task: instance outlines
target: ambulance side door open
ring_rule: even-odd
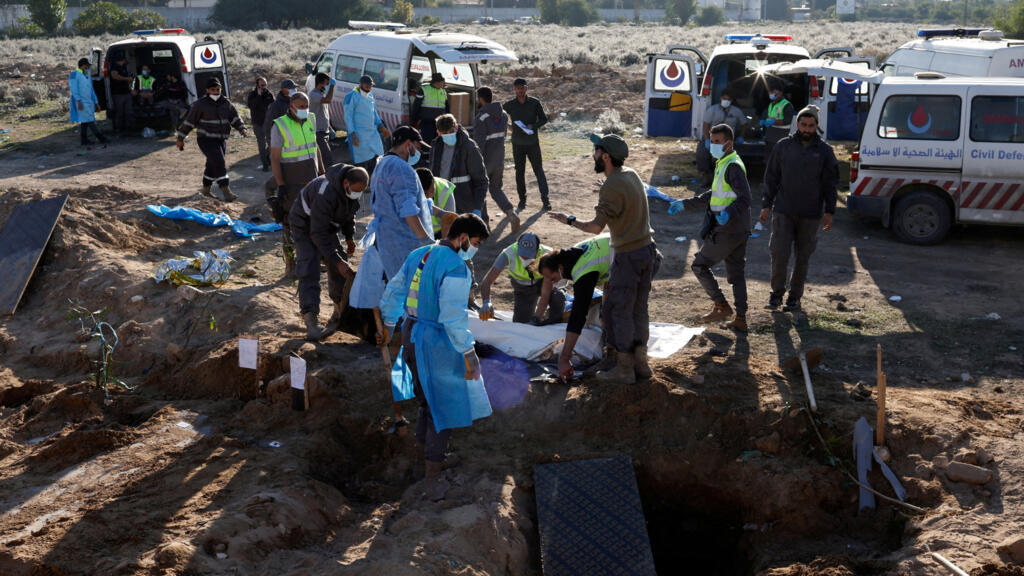
[[[824,77],[824,86],[820,108],[827,113],[823,115],[821,128],[827,140],[857,141],[860,137],[861,128],[866,120],[874,90],[872,83],[856,79],[833,75]],[[876,68],[876,61],[874,57],[848,57],[838,60],[873,72]]]
[[[218,78],[222,85],[222,95],[226,98],[230,98],[230,92],[226,70],[226,61],[222,45],[219,41],[208,41],[195,43],[192,48],[192,69],[194,73],[196,99],[204,96],[207,82],[212,78]]]
[[[97,97],[98,105],[101,110],[105,110],[108,108],[107,103],[107,92],[106,85],[103,73],[103,58],[104,52],[102,49],[94,47],[90,54],[90,77],[92,85]]]
[[[696,105],[699,87],[694,60],[689,56],[677,54],[648,55],[644,111],[644,135],[649,136],[670,136],[680,138],[697,139],[702,112]]]
[[[961,221],[991,224],[1024,224],[1024,172],[1020,168],[1024,160],[1024,89],[1018,86],[980,85],[968,89],[962,177],[959,195],[954,195]]]

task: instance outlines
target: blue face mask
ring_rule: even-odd
[[[447,146],[455,146],[457,138],[457,133],[451,133],[449,134],[442,134],[441,136],[443,143]]]
[[[712,156],[717,159],[721,158],[725,155],[724,148],[723,144],[712,143],[710,146],[709,151]]]
[[[408,157],[407,162],[410,165],[414,166],[421,160],[421,155],[419,150],[414,149],[412,154]]]
[[[770,93],[769,96],[770,100],[774,101],[777,100],[777,94],[775,93]]]
[[[478,247],[470,244],[468,249],[459,249],[459,256],[465,261],[470,261],[475,255],[477,253]]]
[[[299,119],[307,119],[309,115],[309,110],[307,109],[296,109],[295,112],[295,116]]]

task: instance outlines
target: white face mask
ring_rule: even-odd
[[[360,192],[354,191],[350,189],[346,189],[345,193],[348,198],[354,200],[359,200],[362,194],[362,192]]]
[[[295,116],[299,119],[307,119],[309,115],[309,110],[307,109],[296,109],[295,112]]]
[[[721,102],[721,106],[724,108],[729,108],[731,105],[731,100],[722,100]]]
[[[217,93],[217,94],[210,93],[209,96],[212,100],[216,101],[217,100],[221,97],[221,94]]]
[[[519,257],[520,262],[522,263],[523,267],[528,267],[536,260],[532,258],[528,259],[521,257]]]

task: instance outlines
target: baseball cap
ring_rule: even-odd
[[[613,134],[601,135],[595,134],[590,134],[589,138],[595,147],[600,147],[611,156],[619,160],[623,160],[629,156],[628,145],[620,136]]]
[[[208,80],[206,86],[207,88],[216,87],[221,87],[222,85],[220,81],[217,77],[213,77]]]
[[[297,88],[296,83],[290,79],[286,79],[281,82],[280,87],[282,89],[293,89]]]
[[[527,86],[527,82],[525,78],[519,77],[514,80],[513,85],[514,86]]]
[[[538,252],[539,244],[539,239],[536,234],[527,232],[521,235],[517,241],[518,247],[518,256],[524,259],[531,259],[535,258]]]
[[[373,79],[370,75],[364,75],[360,77],[359,82],[361,84],[366,84],[375,85],[375,83]]]
[[[442,73],[433,73],[431,77],[431,79],[430,83],[432,84],[438,82],[444,81],[444,77]]]
[[[420,133],[418,130],[410,126],[399,126],[391,134],[393,147],[410,140],[415,142],[419,142],[422,149],[430,150],[430,146],[424,142]]]

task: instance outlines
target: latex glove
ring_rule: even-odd
[[[716,219],[719,225],[725,225],[729,220],[729,216],[728,212],[723,210],[716,215]]]
[[[355,278],[355,272],[348,263],[342,260],[337,263],[336,267],[339,273],[346,279],[351,280]]]
[[[567,383],[572,378],[574,370],[571,360],[560,355],[559,357],[558,364],[559,378],[563,383]]]
[[[176,140],[176,146],[180,152],[181,151],[182,151],[184,147],[184,140],[180,138]]]
[[[735,139],[735,144],[738,145],[745,143],[743,137],[739,137]]]
[[[464,359],[466,371],[463,377],[467,380],[474,380],[480,377],[480,371],[481,371],[479,359],[474,349],[472,349],[464,354]]]
[[[677,200],[670,203],[668,210],[668,214],[675,214],[679,212],[683,212],[685,209],[685,205],[683,200]]]
[[[336,84],[336,80],[332,78],[331,77],[329,84],[330,87],[334,87]]]
[[[476,209],[472,211],[473,214],[479,217],[482,217],[482,213],[481,210],[477,209]]]
[[[705,149],[710,149],[710,139],[705,139],[704,141],[704,145]]]
[[[356,245],[353,239],[346,239],[346,251],[349,256],[353,255],[356,250]]]
[[[383,346],[391,342],[391,336],[394,326],[390,326],[385,324],[383,328],[384,331],[383,334],[378,332],[375,336],[375,339],[377,346]]]
[[[766,127],[770,127],[774,125],[775,121],[775,119],[770,118],[764,120],[764,126]]]
[[[480,320],[484,321],[494,319],[494,311],[488,298],[482,301],[482,305],[478,315]]]
[[[766,126],[765,121],[764,119],[760,119],[758,122],[758,123],[760,127],[764,127]]]

